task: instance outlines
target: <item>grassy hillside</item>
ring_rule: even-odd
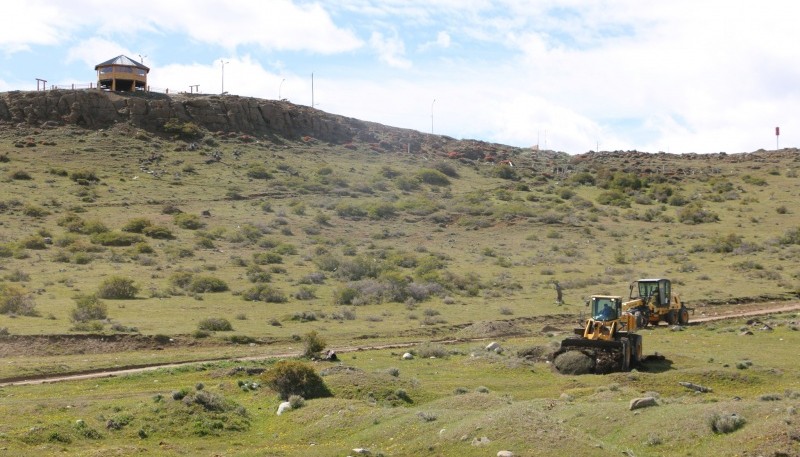
[[[577,322],[586,296],[597,293],[627,295],[629,282],[642,277],[671,277],[676,292],[703,316],[722,303],[796,299],[799,283],[800,220],[796,207],[799,162],[796,150],[708,156],[612,152],[575,155],[505,148],[510,164],[492,156],[469,160],[452,142],[428,135],[422,152],[397,152],[390,129],[371,132],[369,143],[328,144],[307,136],[298,140],[204,131],[193,124],[173,122],[154,132],[120,124],[105,130],[0,125],[0,344],[0,379],[148,363],[268,355],[302,350],[304,336],[314,331],[331,347],[464,337],[475,323],[510,322],[525,336],[508,342],[507,356],[468,356],[481,348],[464,345],[447,358],[413,360],[397,379],[384,373],[401,363],[399,355],[381,351],[345,356],[345,365],[360,369],[357,380],[338,372],[327,378],[335,397],[313,401],[280,421],[273,414],[278,401],[269,389],[241,392],[237,376],[223,375],[230,362],[210,365],[201,373],[185,368],[113,380],[1,389],[7,414],[18,408],[25,419],[0,431],[0,441],[10,449],[40,449],[84,455],[90,449],[128,454],[144,448],[171,455],[200,453],[234,455],[306,455],[312,442],[316,455],[342,455],[357,446],[388,455],[494,455],[501,444],[523,455],[535,455],[539,440],[558,455],[647,455],[704,454],[721,446],[732,456],[740,445],[756,456],[761,442],[790,422],[799,389],[791,344],[798,338],[790,315],[770,337],[740,338],[737,328],[696,327],[687,332],[647,331],[645,351],[667,354],[672,366],[634,375],[564,377],[553,375],[543,362],[524,362],[515,351],[534,345],[549,347],[568,331],[540,332],[553,315]],[[181,423],[176,405],[152,398],[200,382],[242,406],[249,414]],[[705,424],[708,415],[733,409],[749,418],[744,430],[719,438]],[[640,413],[626,411],[628,399],[650,391],[660,394],[662,407]],[[676,384],[679,380],[723,385],[711,395],[691,394]],[[373,392],[385,384],[407,392],[413,403]],[[103,420],[130,415],[131,425],[106,433]],[[140,432],[168,443],[125,444]],[[797,450],[796,437],[782,428],[781,448]],[[100,439],[73,424],[78,418],[99,431]],[[755,370],[738,369],[737,362],[759,358]],[[564,289],[565,304],[556,304],[555,281]],[[485,433],[497,445],[471,445]],[[112,337],[127,336],[126,343],[110,350]],[[32,344],[43,334],[58,344]],[[504,332],[485,331],[467,335],[497,337]],[[779,394],[778,404],[759,399]],[[106,335],[108,345],[89,336]],[[632,433],[632,422],[647,426]],[[223,438],[197,441],[199,435]],[[73,345],[82,334],[88,343]],[[671,417],[664,429],[657,422]]]

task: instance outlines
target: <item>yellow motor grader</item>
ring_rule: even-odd
[[[638,365],[642,359],[642,336],[636,333],[637,329],[647,325],[646,316],[639,311],[632,312],[624,307],[621,296],[592,295],[589,302],[591,313],[584,327],[575,329],[576,335],[562,341],[560,347],[552,356],[553,367],[558,371],[567,374],[578,374],[591,373],[602,374],[620,371],[628,371]]]
[[[631,283],[629,301],[623,303],[623,310],[629,310],[632,314],[641,313],[649,324],[657,325],[663,320],[671,325],[687,325],[689,321],[689,313],[691,309],[684,306],[678,295],[672,294],[670,279],[640,279]]]

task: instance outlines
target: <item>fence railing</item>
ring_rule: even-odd
[[[50,90],[86,90],[99,88],[97,83],[78,84],[74,83],[70,84],[52,85],[48,88],[43,85],[37,88],[37,91]],[[171,93],[170,88],[163,88],[147,86],[144,92],[151,92],[168,94]],[[199,93],[190,89],[190,92],[182,91],[172,91],[172,93]]]

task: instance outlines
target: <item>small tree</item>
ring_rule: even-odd
[[[99,299],[96,295],[79,295],[73,298],[76,303],[76,307],[72,310],[71,315],[72,320],[76,322],[84,322],[92,320],[101,320],[107,317],[107,305]]]
[[[292,360],[282,360],[278,362],[269,370],[262,375],[263,382],[278,393],[281,399],[286,400],[291,396],[298,395],[306,399],[328,397],[332,395],[322,378],[317,374],[311,366],[303,362]]]
[[[304,335],[303,339],[304,345],[304,349],[303,356],[307,358],[311,358],[317,355],[325,348],[326,344],[323,338],[319,335],[317,331],[311,331]]]
[[[108,299],[133,299],[139,290],[139,289],[134,283],[132,279],[116,276],[112,276],[103,281],[98,288],[97,297]]]

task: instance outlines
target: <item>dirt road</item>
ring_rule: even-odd
[[[697,314],[690,319],[690,323],[701,323],[738,318],[762,316],[796,311],[800,311],[800,303],[773,303],[766,303],[731,305],[696,310]],[[164,368],[175,368],[185,366],[220,361],[218,360],[201,360],[188,362],[142,366],[120,369],[46,377],[0,382],[0,387],[39,384],[120,376],[151,371]],[[337,353],[344,353],[375,349],[384,349],[412,347],[422,342],[408,342],[406,343],[332,348]],[[238,358],[232,360],[247,361],[261,360],[275,358],[288,358],[300,356],[300,352],[288,352],[254,357]],[[475,339],[442,340],[438,342],[443,344],[470,341],[479,341],[485,338],[473,338]]]

